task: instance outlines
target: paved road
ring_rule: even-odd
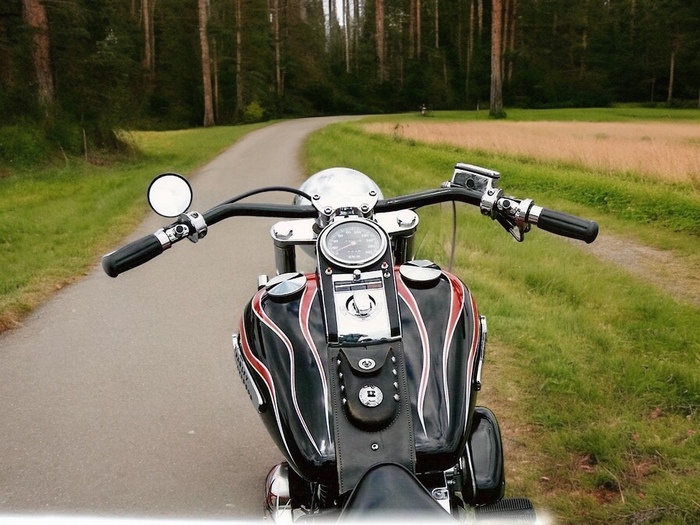
[[[242,308],[255,289],[258,273],[274,273],[274,261],[268,231],[273,221],[241,218],[217,226],[198,245],[180,244],[148,264],[111,280],[98,267],[81,282],[65,289],[28,319],[23,327],[0,336],[0,513],[76,514],[145,517],[253,518],[261,516],[263,479],[270,467],[282,459],[252,408],[236,373],[229,336],[237,327]],[[203,210],[228,197],[254,187],[275,184],[299,185],[298,148],[306,134],[336,119],[322,118],[281,123],[252,133],[198,172],[193,181],[195,196],[194,209]],[[157,217],[147,220],[132,238],[153,232],[165,222]]]

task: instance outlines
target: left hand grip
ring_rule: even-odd
[[[102,267],[106,274],[115,279],[119,274],[134,268],[154,258],[162,253],[164,249],[160,241],[155,235],[151,234],[128,244],[106,255],[102,259]]]

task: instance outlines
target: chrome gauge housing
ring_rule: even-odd
[[[319,247],[324,256],[332,263],[341,267],[353,269],[369,266],[381,259],[386,251],[388,244],[386,235],[379,226],[369,220],[352,217],[354,218],[337,219],[323,231],[319,239]]]

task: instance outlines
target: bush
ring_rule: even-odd
[[[243,118],[246,123],[250,123],[261,122],[264,118],[265,114],[265,110],[257,101],[253,101],[245,107],[244,112]]]
[[[48,155],[51,148],[42,130],[34,125],[26,124],[15,124],[15,125],[0,126],[0,162],[7,165],[23,167],[40,163],[44,161]]]

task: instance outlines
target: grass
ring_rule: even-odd
[[[474,150],[501,153],[512,157],[585,167],[608,173],[631,172],[643,177],[651,184],[680,183],[691,186],[693,192],[700,191],[700,127],[698,123],[682,122],[580,122],[560,121],[514,122],[492,121],[451,122],[423,119],[401,124],[386,122],[375,122],[366,126],[367,131],[392,135],[403,139],[457,146]]]
[[[530,110],[526,109],[507,109],[507,121],[569,121],[592,122],[634,122],[651,120],[661,122],[685,121],[698,122],[700,118],[700,112],[696,109],[647,108],[630,105],[623,105],[618,107],[600,108],[581,108]],[[480,111],[431,111],[425,119],[419,119],[452,122],[475,121],[482,120],[486,121],[490,120],[487,109]],[[389,120],[394,121],[416,121],[417,113],[392,115]],[[387,120],[386,116],[368,118],[368,122],[377,121],[383,122]]]
[[[149,181],[159,172],[178,171],[186,174],[230,145],[246,133],[260,126],[242,126],[166,132],[142,132],[130,134],[130,138],[142,153],[132,158],[111,159],[103,165],[88,164],[74,159],[67,160],[65,164],[34,170],[14,170],[0,180],[0,307],[0,331],[15,325],[51,293],[85,273],[108,248],[113,246],[142,220],[147,208],[145,191]]]
[[[698,308],[684,303],[615,266],[602,262],[573,244],[542,232],[531,232],[526,243],[516,244],[498,226],[472,209],[460,212],[455,270],[471,288],[483,313],[488,317],[490,342],[483,397],[500,417],[508,444],[509,495],[526,495],[567,523],[696,523],[700,521],[700,414],[700,328]],[[330,165],[347,165],[369,174],[389,196],[434,187],[450,177],[453,163],[463,160],[501,170],[503,187],[514,194],[533,197],[537,203],[598,219],[603,232],[612,230],[677,250],[692,263],[700,260],[698,196],[680,189],[641,185],[634,173],[612,177],[587,170],[493,154],[363,133],[357,124],[326,127],[309,141],[306,154],[309,173]],[[422,210],[418,255],[446,264],[451,233],[450,207]]]

